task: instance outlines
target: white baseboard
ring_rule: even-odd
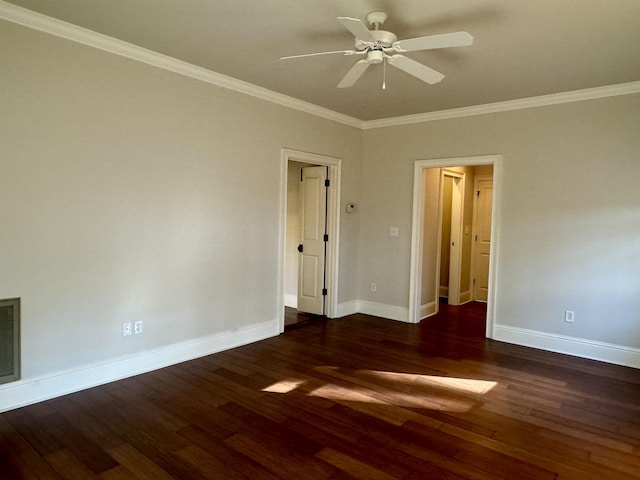
[[[352,300],[354,301],[345,302],[338,305],[338,313],[336,318],[338,318],[353,314],[360,313],[398,321],[409,322],[408,308],[395,306],[360,300]]]
[[[340,318],[346,316],[354,314],[359,313],[359,300],[350,301],[338,304],[336,318]]]
[[[468,291],[462,292],[460,294],[459,301],[461,305],[467,303],[469,303],[472,299],[470,290],[466,290]]]
[[[409,315],[408,308],[365,301],[359,301],[359,313],[370,315],[403,322],[409,322]]]
[[[437,303],[436,301],[432,301],[425,304],[421,305],[420,310],[420,319],[423,319],[431,316],[435,314],[436,314],[437,307]]]
[[[293,294],[285,294],[284,297],[284,303],[286,307],[297,309],[297,295]]]
[[[224,332],[151,350],[105,363],[88,365],[71,370],[63,371],[32,379],[22,380],[0,386],[0,412],[6,411],[132,376],[211,354],[278,335],[278,321],[276,320],[232,331]]]
[[[591,359],[640,369],[640,349],[602,342],[560,335],[496,324],[494,328],[494,339],[510,343]]]

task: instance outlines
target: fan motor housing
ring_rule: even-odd
[[[372,50],[367,53],[367,59],[368,63],[373,64],[377,64],[382,62],[384,58],[384,53],[380,50]]]
[[[389,48],[397,41],[397,36],[391,32],[386,31],[382,30],[371,30],[370,32],[375,41],[374,50],[378,49]],[[371,47],[366,43],[356,38],[355,42],[355,46],[357,50],[364,50]]]

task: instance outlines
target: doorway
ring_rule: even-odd
[[[486,257],[488,267],[486,284],[487,300],[486,337],[492,338],[495,318],[494,305],[496,278],[496,261],[498,248],[496,232],[498,227],[497,214],[499,210],[499,181],[502,165],[502,156],[484,156],[431,160],[418,160],[414,166],[414,196],[411,253],[409,320],[414,323],[437,313],[439,309],[442,265],[442,244],[445,240],[451,244],[457,240],[460,250],[454,256],[453,268],[449,254],[447,296],[457,305],[473,300],[472,243],[474,236],[472,225],[474,186],[473,177],[477,174],[489,172],[494,185],[493,194],[494,207],[491,211],[488,226],[493,241],[488,246],[489,253]],[[443,187],[450,181],[446,177],[451,177],[451,207],[454,239],[442,237],[443,197]],[[457,286],[451,283],[451,273],[458,275]],[[459,195],[460,205],[454,206],[454,196]],[[458,215],[454,220],[453,213],[457,209]],[[451,232],[450,226],[443,229]]]
[[[281,158],[281,197],[279,282],[280,320],[280,332],[284,331],[285,324],[295,323],[300,319],[305,321],[317,314],[334,319],[337,308],[337,286],[339,225],[340,159],[303,152],[284,149]]]

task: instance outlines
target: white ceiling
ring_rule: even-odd
[[[362,120],[380,119],[518,99],[640,80],[640,0],[8,0],[14,4],[191,63],[198,66]],[[474,46],[404,54],[443,73],[446,77],[438,84],[430,86],[396,69],[387,68],[387,90],[382,90],[382,65],[371,66],[354,87],[337,90],[336,85],[359,58],[335,55],[280,61],[281,56],[353,48],[353,36],[336,21],[337,16],[355,17],[365,21],[366,14],[375,10],[385,11],[389,17],[383,28],[395,33],[401,39],[457,31],[468,31],[475,39]]]

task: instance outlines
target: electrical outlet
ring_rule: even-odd
[[[124,336],[128,336],[132,335],[132,323],[130,322],[124,322],[123,325],[122,335]]]
[[[371,291],[371,292],[375,292],[377,291],[377,287],[375,283],[371,283],[370,287]]]
[[[134,324],[134,334],[137,335],[142,333],[143,331],[143,322],[141,321],[135,321]]]
[[[568,310],[566,311],[565,312],[565,322],[570,323],[574,323],[574,311],[570,311]]]

